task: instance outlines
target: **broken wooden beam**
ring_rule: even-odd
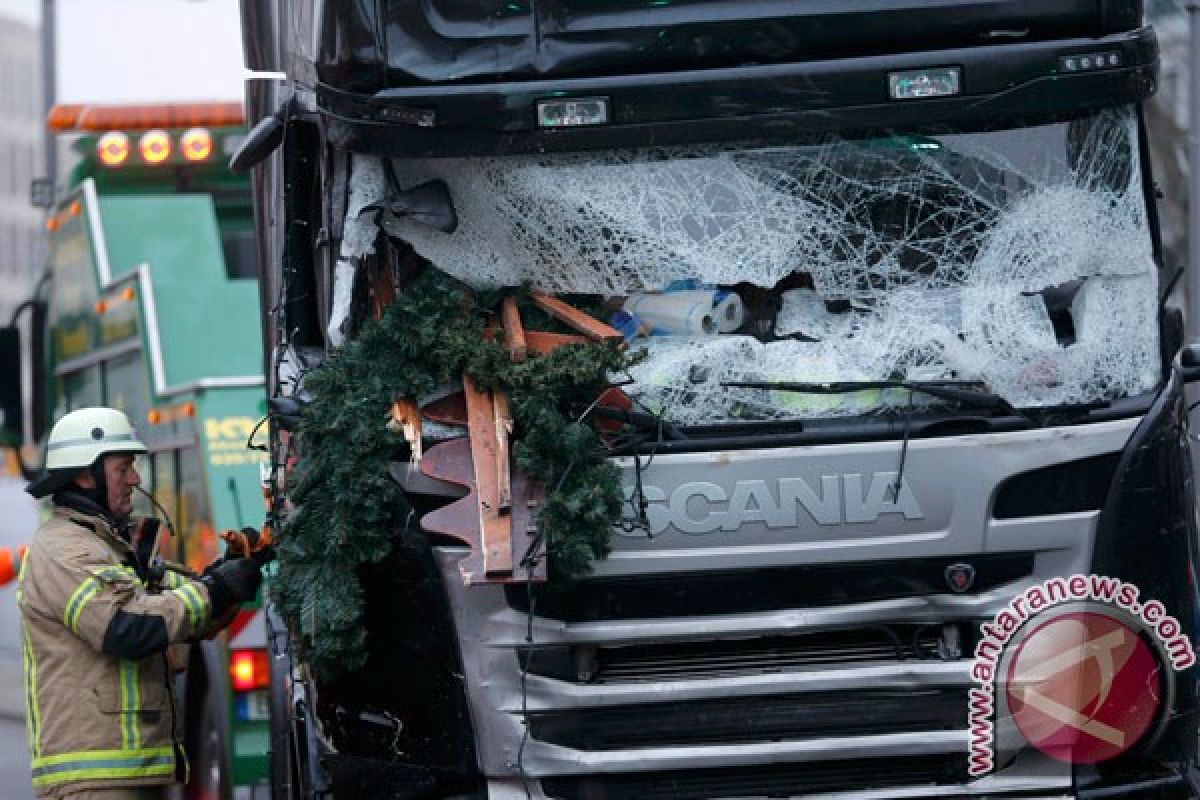
[[[510,465],[510,451],[509,442],[514,427],[507,393],[502,390],[493,391],[495,437],[496,441],[496,465],[498,508],[501,513],[510,513],[512,506],[512,495]]]
[[[422,458],[422,429],[421,412],[415,401],[409,398],[399,398],[393,402],[390,409],[388,425],[389,429],[401,433],[410,446],[410,459],[414,464]]]
[[[624,337],[617,330],[560,299],[540,292],[531,292],[531,298],[536,306],[550,314],[571,328],[596,341],[623,341]]]
[[[523,362],[527,355],[527,347],[525,333],[517,304],[514,298],[510,296],[503,299],[501,315],[506,345],[509,351],[511,359],[515,362]]]
[[[498,468],[498,447],[500,431],[497,426],[495,401],[491,392],[479,389],[469,376],[463,376],[466,404],[468,432],[478,495],[480,524],[485,575],[511,574],[513,566],[511,515],[501,508],[500,479]],[[511,507],[511,495],[508,502]]]

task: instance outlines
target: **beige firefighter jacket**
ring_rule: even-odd
[[[17,598],[21,614],[27,722],[34,789],[39,797],[56,798],[80,790],[170,784],[187,769],[177,737],[174,703],[165,653],[156,651],[139,660],[127,660],[104,653],[105,638],[117,613],[160,616],[170,643],[182,641],[205,629],[210,613],[210,599],[205,586],[169,572],[160,586],[147,586],[132,566],[133,550],[103,518],[56,506],[53,516],[36,532],[21,569]],[[135,618],[121,615],[122,622]]]

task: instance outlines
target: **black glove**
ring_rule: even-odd
[[[200,580],[208,589],[212,605],[211,618],[219,617],[233,605],[254,600],[262,578],[259,566],[252,559],[238,558],[226,561],[206,571]]]

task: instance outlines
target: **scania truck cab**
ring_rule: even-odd
[[[342,606],[299,589],[279,596],[272,767],[278,796],[604,799],[800,797],[1196,797],[1196,520],[1183,388],[1197,364],[1168,298],[1180,271],[1162,261],[1141,104],[1155,92],[1157,43],[1137,0],[757,0],[315,3],[242,1],[248,67],[287,76],[248,84],[252,132],[233,163],[253,170],[282,576],[314,562],[314,546],[289,537],[288,515],[311,514],[323,484],[332,531],[349,509],[377,508],[393,489],[402,500],[320,552],[339,560],[367,534],[392,538],[348,573],[357,590]],[[482,335],[525,357],[510,307],[536,328],[527,300],[622,353],[603,393],[566,411],[572,425],[594,424],[603,462],[619,472],[621,493],[606,542],[570,580],[534,575],[535,552],[573,461],[527,499],[531,523],[513,499],[510,568],[496,552],[474,386],[444,381],[368,409],[322,405],[342,385],[317,375],[375,352],[379,370],[346,398],[373,396],[386,366],[378,331],[409,319],[409,360],[438,340],[417,312],[387,313],[448,282],[494,313]],[[360,412],[398,438],[385,486],[347,464],[374,446],[369,436],[340,442],[342,458],[304,469],[347,415]],[[445,510],[466,493],[476,534],[457,536]],[[455,440],[471,483],[432,463]],[[538,452],[514,395],[514,441]],[[358,627],[322,634],[353,603]],[[344,646],[360,655],[336,665],[315,658]],[[448,413],[447,397],[462,388],[466,413]]]

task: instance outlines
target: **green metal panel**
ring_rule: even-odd
[[[265,514],[260,486],[259,465],[268,463],[267,452],[246,448],[247,439],[266,411],[265,393],[261,388],[209,389],[197,395],[197,422],[208,483],[215,530],[236,529],[246,525],[258,528],[263,524]],[[266,428],[265,423],[255,436],[256,443],[265,443]]]
[[[98,298],[95,248],[85,215],[59,212],[53,218],[57,224],[48,237],[49,252],[47,264],[53,285],[49,298],[49,355],[53,364],[85,355],[101,345],[99,323],[93,305]]]
[[[264,722],[233,722],[231,772],[234,783],[239,785],[248,784],[267,779],[267,755],[269,747],[269,725]]]
[[[261,375],[261,344],[258,316],[257,288],[252,281],[228,281],[213,202],[208,195],[151,194],[101,197],[99,203],[112,276],[122,276],[144,263],[149,266],[158,321],[157,331],[147,331],[147,344],[152,347],[155,333],[160,346],[166,387],[179,387],[207,378]]]

